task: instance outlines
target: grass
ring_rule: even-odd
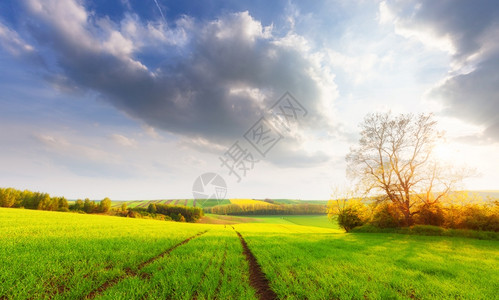
[[[271,229],[253,224],[240,224],[234,226],[245,236],[247,241],[271,282],[271,286],[280,298],[303,299],[402,299],[406,298],[433,299],[461,298],[466,299],[494,299],[499,286],[499,276],[497,272],[499,265],[499,245],[493,241],[481,241],[468,239],[380,234],[332,234],[327,231],[317,231],[313,234],[301,232],[303,226],[286,226]]]
[[[219,199],[221,200],[215,199],[197,199],[196,203],[196,207],[206,208],[215,206],[220,205],[230,204],[230,201],[227,199]]]
[[[334,229],[339,229],[339,227],[337,223],[333,223],[328,219],[327,215],[292,215],[288,216],[283,216],[283,219],[297,225],[313,226]]]
[[[190,299],[194,298],[201,299],[208,299],[216,297],[222,299],[233,298],[236,294],[238,299],[255,299],[255,294],[249,283],[247,272],[247,266],[242,253],[241,245],[236,238],[232,228],[221,228],[216,231],[211,231],[204,235],[191,241],[184,246],[176,249],[168,256],[156,261],[142,270],[141,276],[130,277],[122,281],[108,290],[102,295],[104,299],[148,298],[157,299]]]
[[[96,295],[103,299],[126,299],[133,298],[166,299],[256,299],[255,290],[250,286],[248,264],[242,252],[241,244],[232,226],[242,234],[274,290],[281,299],[407,299],[411,298],[430,299],[458,298],[465,299],[494,299],[499,288],[499,245],[497,241],[435,236],[425,236],[373,233],[345,233],[327,222],[326,216],[228,217],[235,225],[192,224],[92,215],[0,208],[0,299],[46,298],[65,299],[83,298],[94,290],[116,278],[121,278]],[[179,246],[162,256],[160,254],[190,237],[207,230],[207,232]],[[225,216],[215,216],[223,221]]]
[[[41,298],[64,291],[63,294],[70,298],[82,296],[90,289],[110,278],[122,274],[126,268],[131,268],[157,254],[200,230],[199,225],[139,219],[130,219],[115,217],[1,208],[0,213],[0,261],[9,263],[2,263],[0,269],[0,296],[7,295],[13,298]]]

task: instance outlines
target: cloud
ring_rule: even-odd
[[[75,141],[69,142],[66,138],[62,137],[44,134],[36,134],[35,137],[41,144],[45,146],[46,150],[61,156],[69,157],[76,159],[99,162],[104,162],[117,164],[119,161],[119,156],[115,154],[107,152],[98,148],[88,146],[79,144],[74,142]]]
[[[51,0],[44,1],[28,0],[25,5],[31,21],[30,32],[37,42],[50,48],[57,61],[57,71],[53,78],[63,78],[57,84],[67,84],[70,90],[81,89],[97,91],[103,99],[130,116],[143,122],[149,126],[182,136],[220,145],[226,145],[242,135],[262,114],[263,110],[268,107],[286,91],[290,91],[309,110],[309,116],[301,129],[328,128],[332,126],[333,102],[337,95],[333,74],[324,64],[322,55],[311,50],[306,39],[292,32],[279,36],[272,35],[272,26],[265,27],[247,12],[221,15],[217,20],[198,22],[188,17],[183,17],[171,23],[161,22],[144,22],[135,15],[128,14],[118,23],[106,18],[99,18],[87,11],[80,2]]]
[[[126,147],[134,146],[136,145],[136,141],[134,139],[125,137],[125,136],[118,134],[115,134],[111,135],[111,137],[114,141],[123,146],[128,146]]]
[[[0,22],[0,43],[4,49],[13,55],[18,56],[22,54],[28,53],[32,53],[34,50],[33,46],[27,43],[14,31],[10,29],[6,26]]]
[[[19,60],[24,60],[28,62],[32,63],[36,65],[43,66],[44,64],[42,59],[38,53],[34,46],[27,42],[15,31],[11,29],[5,25],[0,21],[0,50],[2,48],[15,58]]]
[[[383,21],[392,20],[400,32],[411,33],[423,42],[439,41],[441,45],[447,44],[448,53],[452,55],[452,63],[448,77],[431,91],[430,96],[441,99],[444,105],[444,113],[484,126],[484,138],[499,141],[499,122],[497,118],[499,111],[499,52],[499,3],[495,1],[441,1],[395,2],[390,1],[379,6]]]

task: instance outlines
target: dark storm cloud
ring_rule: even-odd
[[[444,101],[446,113],[459,117],[485,127],[484,136],[499,141],[499,21],[499,2],[494,0],[466,1],[429,1],[405,2],[396,2],[388,4],[390,8],[399,18],[398,22],[401,26],[415,30],[421,30],[451,41],[455,49],[453,57],[455,68],[444,83],[433,89],[432,95],[439,97]]]
[[[467,74],[454,76],[445,81],[445,83],[434,90],[433,94],[440,96],[446,101],[447,105],[446,111],[449,113],[487,127],[484,132],[485,137],[494,139],[499,142],[499,53],[495,56],[488,58],[476,66],[475,70]]]
[[[326,124],[325,117],[315,101],[320,97],[318,82],[310,74],[314,66],[300,45],[286,42],[292,37],[273,37],[269,28],[264,27],[246,12],[225,15],[216,20],[200,23],[185,18],[177,22],[175,29],[143,22],[136,16],[127,16],[119,25],[107,19],[98,19],[87,12],[84,7],[72,2],[40,1],[27,1],[27,11],[31,17],[30,29],[33,37],[44,47],[49,47],[56,60],[57,74],[51,77],[57,79],[58,85],[65,84],[72,90],[87,89],[99,92],[102,99],[111,103],[123,112],[152,126],[183,136],[208,139],[212,143],[225,143],[239,137],[261,116],[264,109],[281,96],[285,91],[289,91],[302,101],[310,112],[309,124]],[[173,55],[166,54],[162,61],[156,61],[156,65],[143,63],[139,58],[166,53],[165,49],[170,49]]]

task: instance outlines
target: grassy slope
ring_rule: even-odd
[[[109,279],[125,274],[126,267],[139,273],[124,279],[103,293],[100,297],[109,299],[137,297],[166,298],[225,298],[231,297],[252,299],[256,296],[248,284],[248,266],[241,253],[242,249],[237,237],[230,226],[173,223],[161,221],[14,209],[0,209],[0,262],[0,299],[4,295],[15,298],[42,298],[57,295],[63,298],[79,298]],[[499,242],[445,237],[408,236],[393,234],[346,234],[337,229],[319,227],[325,223],[314,216],[284,216],[290,220],[273,217],[258,218],[259,223],[249,223],[233,225],[246,239],[270,281],[270,285],[280,297],[299,298],[435,298],[457,298],[492,299],[499,288]],[[136,267],[182,240],[206,229],[211,231],[182,246],[140,270]],[[314,226],[302,226],[291,223],[307,223]]]
[[[499,265],[499,246],[497,242],[452,238],[375,234],[335,234],[318,232],[313,234],[303,232],[303,226],[285,226],[271,228],[263,224],[239,224],[235,226],[245,237],[271,283],[272,287],[279,297],[327,299],[401,299],[405,298],[444,299],[453,298],[476,299],[494,299],[499,286],[499,276],[497,272]],[[261,231],[267,231],[264,236]]]
[[[339,227],[337,223],[333,223],[328,219],[327,215],[293,215],[289,216],[283,216],[284,219],[292,223],[299,225],[313,226],[320,227],[335,229],[339,229]]]
[[[18,298],[42,298],[43,295],[54,294],[63,290],[67,297],[80,297],[90,289],[113,277],[124,273],[125,268],[133,268],[140,263],[156,255],[175,244],[211,225],[185,224],[139,219],[130,219],[115,217],[1,208],[0,213],[0,261],[9,263],[0,265],[0,296],[9,295]]]
[[[219,226],[218,230],[212,230],[200,237],[192,240],[187,244],[174,250],[168,257],[164,257],[156,261],[142,270],[140,276],[130,277],[120,282],[105,292],[101,297],[107,299],[140,299],[144,298],[155,299],[194,299],[212,299],[216,296],[220,299],[228,299],[237,295],[237,299],[255,299],[255,292],[249,285],[247,266],[242,253],[242,248],[232,228],[224,228]]]

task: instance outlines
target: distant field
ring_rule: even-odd
[[[83,298],[114,299],[144,298],[155,299],[226,299],[231,298],[256,299],[259,293],[275,293],[279,298],[292,299],[440,299],[448,298],[475,299],[495,299],[499,285],[499,243],[495,241],[445,237],[411,236],[396,234],[347,234],[334,227],[330,229],[325,216],[287,216],[257,217],[209,216],[219,220],[237,223],[232,225],[195,224],[80,214],[0,208],[0,299],[36,299],[47,298],[68,299]],[[259,272],[268,279],[268,283],[259,282],[254,275]]]
[[[112,207],[117,208],[121,207],[122,203],[126,203],[128,207],[134,208],[135,207],[146,207],[152,203],[160,204],[181,205],[185,205],[191,207],[195,206],[203,208],[208,207],[212,207],[218,205],[234,204],[245,205],[249,204],[268,205],[272,205],[262,200],[246,199],[223,199],[219,200],[215,199],[172,199],[168,200],[165,199],[161,200],[112,200]],[[278,204],[320,204],[324,205],[327,204],[327,201],[321,200],[297,200],[279,199],[271,200]],[[75,200],[70,200],[69,203],[73,204]]]
[[[248,199],[230,199],[230,203],[233,204],[245,206],[250,205],[269,206],[273,206],[274,204],[258,200]]]
[[[328,219],[327,215],[287,215],[285,216],[255,216],[258,220],[262,220],[266,223],[278,223],[285,224],[283,223],[291,224],[307,226],[322,227],[322,228],[339,229],[337,223],[333,223]]]
[[[196,207],[207,208],[207,207],[211,207],[219,205],[223,205],[230,204],[230,201],[227,199],[219,199],[221,200],[213,199],[197,199],[196,202]]]
[[[251,204],[268,205],[269,203],[263,201],[263,199],[224,199],[220,200],[214,199],[169,199],[171,200],[164,199],[162,200],[112,200],[112,207],[119,208],[123,203],[127,203],[127,207],[133,208],[138,207],[143,207],[147,208],[148,204],[154,203],[158,204],[183,205],[191,207],[195,206],[202,208],[212,207],[217,205],[236,204],[244,205]],[[312,204],[325,205],[329,202],[326,200],[308,200],[286,199],[270,199],[276,204]],[[493,199],[499,199],[499,190],[482,190],[480,191],[470,191],[470,193],[475,193],[480,196],[485,200],[488,198]],[[68,204],[74,204],[74,200],[68,200]]]
[[[285,199],[272,199],[275,203],[288,204],[315,204],[326,205],[328,201],[329,200],[303,200]]]

